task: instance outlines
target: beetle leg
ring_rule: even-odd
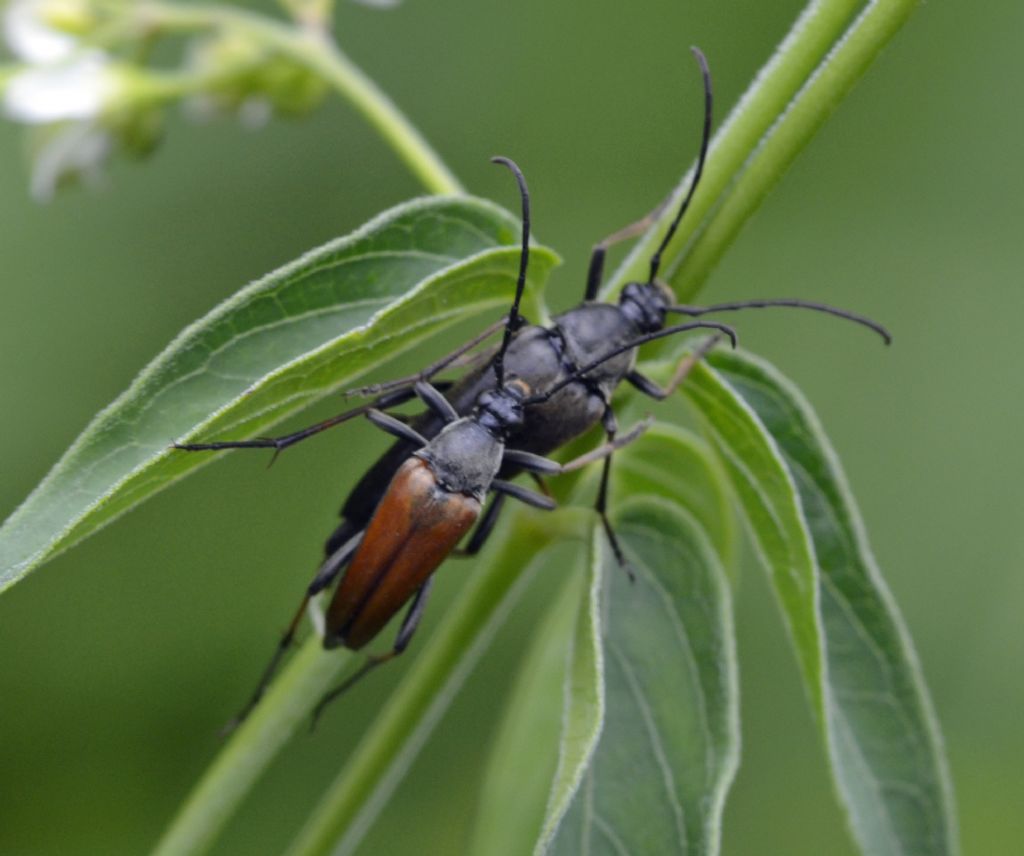
[[[328,587],[337,577],[339,573],[347,564],[362,541],[365,530],[360,530],[346,541],[343,545],[333,552],[321,565],[307,589],[307,596],[313,597]]]
[[[447,423],[455,421],[460,417],[450,403],[436,387],[425,381],[418,381],[414,387],[415,393],[424,403]]]
[[[428,381],[447,367],[463,365],[465,355],[507,325],[507,316],[491,324],[482,332],[452,352],[415,374],[401,378],[347,390],[341,394],[346,397],[367,397],[402,388],[411,388],[419,381]]]
[[[532,506],[545,510],[552,510],[557,506],[545,482],[535,473],[530,473],[541,489],[542,493],[538,493],[501,479],[495,479],[490,486],[495,495],[465,547],[453,552],[453,556],[464,558],[474,556],[481,550],[493,529],[507,497],[511,496]]]
[[[426,445],[429,441],[410,426],[390,415],[370,407],[366,412],[367,418],[377,427],[399,438],[413,443],[419,447]]]
[[[377,664],[382,663],[402,653],[408,646],[422,618],[433,581],[433,577],[429,577],[423,585],[417,592],[401,625],[392,651],[385,654],[376,656]]]
[[[631,224],[620,229],[597,243],[593,248],[589,266],[584,301],[590,301],[595,300],[603,278],[604,263],[607,250],[613,245],[640,235],[656,222],[665,210],[672,199],[673,191],[656,208],[643,218]]]
[[[503,460],[529,471],[545,475],[556,475],[574,471],[598,460],[602,459],[639,438],[654,420],[649,417],[640,422],[626,433],[564,464],[536,454],[516,449],[505,449]]]
[[[338,686],[325,694],[314,708],[309,729],[313,730],[326,707],[374,669],[400,655],[408,646],[422,618],[433,579],[429,578],[416,593],[403,620],[392,649],[384,654],[370,655],[363,666]]]
[[[464,548],[454,550],[452,556],[460,558],[465,558],[474,556],[480,551],[491,534],[504,505],[506,497],[503,493],[496,493],[473,532]]]
[[[549,497],[553,497],[549,487],[539,473],[531,472],[529,474],[536,484],[543,495]]]
[[[520,450],[509,449],[505,450],[505,459],[531,472],[547,474],[559,474],[573,471],[598,460],[605,460],[596,508],[618,564],[628,573],[630,579],[635,579],[635,573],[626,560],[620,544],[606,513],[607,489],[611,454],[618,449],[636,440],[651,424],[651,418],[643,420],[622,436],[616,436],[616,427],[613,414],[604,418],[608,440],[601,446],[564,464],[560,464],[547,458]],[[605,414],[610,414],[610,407]]]
[[[365,531],[360,530],[335,551],[322,563],[308,587],[306,593],[262,674],[253,695],[239,713],[227,723],[221,732],[222,736],[226,736],[236,729],[247,717],[262,698],[282,659],[292,645],[298,627],[312,597],[330,585],[351,559],[362,540]]]
[[[635,582],[636,576],[635,572],[626,559],[616,534],[607,513],[607,500],[613,451],[604,456],[599,488],[595,504],[595,509],[600,519],[618,565],[625,570],[630,580]],[[606,435],[607,443],[614,444],[618,428],[617,421],[611,407],[607,406],[602,420]]]
[[[722,338],[721,334],[716,334],[707,338],[691,353],[684,356],[677,366],[675,372],[667,385],[663,387],[635,370],[629,372],[625,378],[628,382],[644,394],[657,400],[663,400],[675,392],[699,360],[703,358]]]
[[[505,448],[503,455],[503,462],[512,464],[528,471],[544,475],[555,475],[561,473],[561,465],[557,462],[543,456],[522,450]]]
[[[271,448],[275,450],[271,461],[271,465],[283,450],[316,434],[376,409],[385,409],[396,406],[415,397],[415,391],[411,389],[404,389],[381,396],[376,400],[341,413],[288,435],[269,438],[265,437],[242,441],[229,441],[195,444],[173,444],[173,448],[186,451],[211,451],[241,448]]]
[[[497,492],[514,498],[531,506],[545,510],[552,510],[557,507],[557,503],[550,497],[540,494],[514,483],[500,479],[493,479],[491,489]]]

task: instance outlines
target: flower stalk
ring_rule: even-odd
[[[64,181],[95,173],[115,149],[147,151],[155,140],[136,146],[139,125],[156,134],[162,127],[162,109],[176,102],[198,105],[200,113],[233,112],[244,118],[272,113],[300,114],[314,108],[328,88],[348,100],[394,151],[428,192],[448,195],[463,192],[459,182],[421,134],[386,95],[339,48],[325,27],[332,13],[332,0],[285,0],[294,23],[227,6],[149,2],[134,4],[108,3],[101,0],[15,0],[6,11],[3,24],[6,43],[23,65],[0,70],[0,94],[7,117],[26,124],[50,126],[43,147],[37,147],[33,184],[37,196],[48,199]],[[153,69],[144,63],[156,41],[170,37],[185,38],[188,46],[179,70]],[[105,145],[92,147],[93,158],[84,162],[74,146],[47,147],[50,139],[87,134],[105,137]],[[66,123],[86,123],[88,127],[64,127]]]

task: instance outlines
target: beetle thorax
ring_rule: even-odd
[[[428,463],[439,485],[446,491],[474,496],[482,500],[500,466],[504,447],[503,441],[495,437],[474,417],[464,417],[446,426],[434,439],[414,454]]]
[[[667,308],[672,301],[672,295],[660,284],[632,282],[626,285],[620,296],[619,307],[624,316],[634,325],[638,333],[645,334],[658,331],[664,328]]]
[[[636,337],[638,329],[618,305],[594,302],[585,304],[554,318],[555,323],[561,334],[567,362],[574,370],[592,363]],[[582,382],[607,398],[632,366],[635,359],[635,353],[632,349],[602,362],[587,373]]]

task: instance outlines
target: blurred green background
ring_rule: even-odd
[[[1017,328],[1024,311],[1024,184],[1020,52],[1024,5],[1014,1],[925,3],[798,161],[711,278],[705,299],[799,295],[869,312],[892,327],[896,344],[885,350],[861,331],[811,316],[752,314],[742,319],[743,344],[774,361],[809,393],[844,462],[879,560],[913,634],[944,730],[959,800],[966,853],[1017,853],[1024,836],[1024,690],[1023,459]],[[260,456],[233,455],[166,492],[0,597],[0,854],[136,854],[150,846],[219,746],[216,731],[242,701],[309,574],[347,486],[382,438],[359,425],[343,439],[326,437],[294,449],[269,472]],[[166,144],[144,165],[118,163],[100,193],[73,189],[46,207],[30,203],[19,129],[0,125],[0,256],[3,260],[0,354],[1,518],[14,509],[81,429],[177,331],[248,281],[419,191],[412,178],[347,106],[334,100],[305,122],[278,122],[255,134],[227,121],[200,128],[174,118]],[[495,152],[516,157],[531,182],[537,236],[565,255],[549,301],[558,308],[578,301],[590,244],[657,203],[693,157],[699,127],[699,89],[687,45],[700,44],[712,63],[721,120],[803,5],[755,0],[566,4],[409,0],[386,13],[346,4],[337,15],[340,42],[416,122],[471,191],[516,207],[509,178],[486,161]],[[724,854],[852,854],[786,640],[761,570],[748,560],[736,595],[742,682],[743,761],[726,813]],[[363,853],[459,854],[467,844],[475,794],[518,655],[536,620],[543,590],[521,605],[466,686],[363,846]],[[289,840],[405,666],[400,664],[367,683],[311,737],[294,739],[217,846],[215,853],[274,854]],[[429,634],[471,565],[446,567],[424,626]]]

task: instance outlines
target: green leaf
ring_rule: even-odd
[[[580,558],[590,569],[587,596],[580,602],[568,673],[561,753],[547,814],[535,852],[717,853],[723,801],[736,769],[739,744],[735,663],[728,582],[702,522],[710,520],[731,548],[731,525],[714,519],[716,514],[730,515],[719,473],[704,446],[681,429],[655,424],[640,441],[616,455],[613,481],[616,530],[638,575],[635,583],[608,557],[604,532],[596,525],[589,553]],[[524,730],[514,724],[506,726],[505,741]],[[592,485],[583,484],[576,494],[592,498]],[[528,659],[524,668],[532,672],[537,664]]]
[[[484,563],[475,567],[459,596],[422,650],[415,653],[411,666],[288,850],[289,856],[340,856],[354,852],[443,714],[537,568],[533,558],[554,539],[566,535],[565,516],[522,509],[506,515],[487,550]]]
[[[709,435],[725,466],[738,499],[754,533],[754,541],[780,600],[813,707],[820,711],[823,706],[824,669],[818,602],[817,573],[813,548],[796,491],[786,464],[760,422],[742,399],[723,385],[701,362],[692,372],[683,390],[697,406],[706,423]]]
[[[519,856],[532,850],[544,821],[546,804],[557,764],[559,740],[563,722],[563,689],[585,575],[582,568],[569,570],[565,552],[578,546],[564,542],[544,552],[537,576],[563,578],[561,588],[529,643],[502,715],[502,721],[489,758],[480,791],[472,838],[468,851],[476,856]]]
[[[551,853],[718,853],[724,799],[737,767],[739,742],[736,668],[728,584],[719,561],[699,526],[684,510],[664,500],[644,497],[623,505],[616,526],[638,575],[634,584],[612,562],[607,569],[607,600],[602,637],[604,651],[605,719],[600,741],[584,781],[554,840]]]
[[[593,525],[590,529],[589,547],[580,559],[586,569],[585,597],[579,599],[565,686],[565,707],[558,762],[544,822],[535,852],[544,853],[549,849],[580,788],[592,756],[597,746],[604,719],[604,667],[600,633],[600,591],[604,553],[603,532]]]
[[[861,851],[872,856],[953,854],[958,851],[952,792],[938,727],[909,636],[870,551],[862,522],[837,459],[809,405],[791,383],[763,361],[739,353],[716,353],[695,371],[685,389],[702,414],[713,441],[722,456],[773,581],[796,645],[808,691],[824,738],[835,783]]]
[[[584,644],[572,647],[572,627],[578,617],[585,641],[593,587],[583,605],[576,605],[583,591],[578,584],[583,575],[576,574],[559,599],[555,600],[544,625],[537,633],[523,661],[516,687],[511,695],[483,786],[471,852],[492,856],[528,852],[545,822],[543,795],[537,793],[538,782],[551,783],[556,770],[543,759],[553,755],[559,745],[557,726],[562,720],[585,719],[584,712],[594,708],[600,674],[592,665],[605,655]],[[722,472],[707,445],[689,432],[675,426],[656,423],[646,432],[642,440],[616,456],[612,484],[616,495],[661,497],[678,504],[707,530],[715,532],[715,550],[734,551],[734,520]],[[565,682],[568,651],[578,654],[572,663],[584,679],[572,685],[569,717],[562,713],[557,688]],[[582,779],[558,784],[566,799],[551,798],[551,811],[556,814],[559,801],[565,810]],[[584,766],[593,750],[592,739],[574,742],[577,762]],[[592,501],[594,486],[585,482],[574,494],[578,503]],[[570,747],[562,746],[563,767],[568,766]],[[572,728],[572,733],[593,734],[594,728]],[[546,819],[552,831],[558,824],[558,816]],[[604,549],[603,534],[598,533],[597,549]],[[566,573],[564,560],[553,572]],[[620,569],[612,567],[611,574],[624,577]],[[581,552],[577,559],[582,563],[589,558]]]
[[[732,564],[736,549],[736,531],[735,518],[723,471],[708,445],[693,433],[677,426],[658,422],[646,431],[642,440],[615,457],[613,487],[618,484],[617,495],[632,495],[660,496],[678,504],[690,514],[708,537],[714,550],[727,568]]]
[[[118,398],[95,418],[31,495],[0,528],[0,590],[8,587],[37,565],[79,541],[180,477],[210,461],[213,456],[174,451],[168,445],[189,438],[241,438],[252,436],[457,321],[487,308],[497,316],[510,299],[518,264],[519,221],[489,202],[470,198],[434,198],[409,202],[389,210],[352,234],[326,244],[248,286],[181,333]],[[552,252],[538,246],[531,253],[530,283],[536,290],[558,259]]]

